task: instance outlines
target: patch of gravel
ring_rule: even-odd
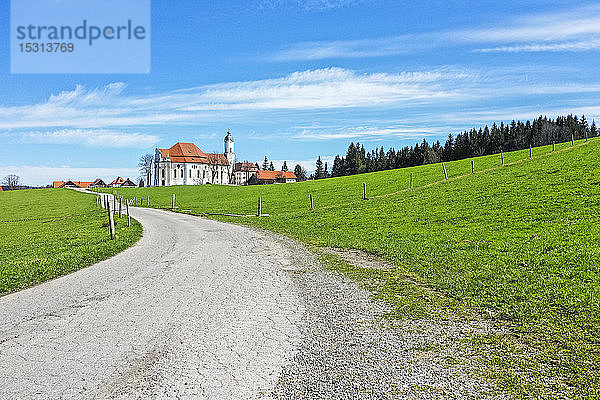
[[[493,393],[492,387],[468,372],[472,368],[467,339],[469,333],[494,329],[481,321],[398,320],[390,322],[382,317],[391,310],[387,303],[374,299],[371,293],[339,273],[321,269],[315,260],[310,261],[306,250],[298,249],[297,254],[305,254],[304,266],[309,263],[315,267],[304,271],[289,271],[305,310],[298,327],[302,335],[302,342],[294,358],[284,368],[276,387],[266,396],[281,399],[444,399],[452,398],[471,399],[505,398]],[[354,262],[360,261],[358,251],[351,254]],[[304,247],[289,241],[288,246]]]

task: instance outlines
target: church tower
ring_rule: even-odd
[[[228,128],[227,134],[224,139],[224,147],[225,151],[224,154],[228,161],[231,167],[232,166],[233,167],[235,161],[234,146],[234,141],[229,129]]]

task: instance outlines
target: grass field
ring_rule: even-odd
[[[141,225],[132,219],[132,226],[128,228],[122,221],[117,227],[117,238],[110,241],[108,229],[102,225],[108,220],[106,211],[96,208],[95,197],[66,189],[38,189],[0,192],[0,294],[6,294],[63,275],[107,258],[127,248],[138,240],[142,232]]]
[[[172,193],[176,194],[178,210],[189,210],[193,213],[223,213],[256,214],[258,196],[262,196],[263,210],[270,217],[214,217],[224,221],[246,224],[276,231],[314,245],[361,249],[384,257],[396,267],[393,272],[351,271],[356,279],[378,280],[375,292],[398,306],[395,318],[424,318],[428,315],[414,314],[414,310],[427,310],[424,304],[432,299],[426,296],[407,296],[406,276],[434,290],[456,309],[465,306],[509,328],[509,335],[473,337],[473,344],[483,349],[482,373],[518,397],[544,398],[571,397],[593,398],[599,396],[600,386],[600,139],[556,145],[556,152],[549,146],[534,149],[534,157],[529,160],[529,150],[505,153],[505,166],[500,166],[500,155],[474,158],[476,174],[471,174],[471,159],[446,163],[449,179],[445,181],[441,164],[431,165],[295,184],[242,187],[209,186],[125,189],[120,191],[125,197],[150,196],[151,207],[170,207]],[[362,200],[363,182],[367,183],[369,200]],[[316,210],[309,210],[309,196],[312,192]],[[414,189],[408,189],[411,172],[414,177]]]

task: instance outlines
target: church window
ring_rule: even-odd
[[[183,179],[184,175],[184,172],[182,168],[181,172],[181,176]]]

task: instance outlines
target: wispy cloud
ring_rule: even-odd
[[[450,30],[426,32],[416,34],[364,39],[305,42],[297,43],[270,54],[267,58],[273,61],[290,61],[391,56],[430,50],[445,46],[471,46],[474,52],[522,52],[561,51],[588,51],[600,48],[600,6],[588,6],[559,12],[530,15],[518,18],[511,18],[498,22],[496,26],[482,25],[466,30]],[[486,44],[493,46],[479,47]]]
[[[261,9],[293,8],[299,8],[308,11],[320,11],[350,7],[364,2],[364,0],[260,0],[255,5],[256,8]]]
[[[286,161],[289,170],[293,171],[296,165],[299,165],[303,168],[308,172],[314,172],[315,168],[315,164],[318,156],[313,159],[304,160],[268,160],[272,161],[276,170],[280,169],[284,161]],[[328,163],[328,169],[330,173],[332,167],[335,156],[327,155],[320,155],[322,163]]]
[[[144,148],[149,147],[158,143],[158,137],[154,135],[143,134],[135,132],[132,133],[121,131],[102,129],[62,129],[53,131],[41,132],[24,132],[22,135],[22,141],[26,143],[42,143],[65,144],[80,144],[97,147],[133,147]]]
[[[422,128],[400,125],[394,125],[392,126],[377,127],[371,126],[339,127],[325,127],[315,126],[300,128],[297,133],[292,136],[293,139],[314,141],[315,140],[330,140],[337,139],[346,140],[350,139],[357,140],[366,140],[373,141],[373,140],[394,138],[419,140],[425,137],[442,134],[448,131],[435,128]]]
[[[65,140],[77,135],[92,140],[94,136],[88,129],[109,129],[114,127],[145,126],[163,124],[191,124],[200,122],[209,118],[216,119],[228,112],[291,110],[309,110],[382,106],[392,104],[427,102],[445,99],[459,99],[468,95],[465,88],[478,80],[478,74],[467,71],[445,68],[429,71],[363,74],[340,68],[327,68],[292,73],[280,78],[209,85],[174,91],[138,96],[125,94],[125,84],[114,83],[102,88],[90,89],[78,86],[73,90],[52,95],[46,102],[24,106],[0,107],[0,129],[30,129],[55,127],[68,130],[34,136],[39,139],[45,137],[49,140]],[[104,135],[105,139],[116,139],[117,135],[108,131],[100,131],[96,136]],[[139,137],[151,141],[154,137]],[[85,131],[70,131],[78,128]]]
[[[600,49],[600,39],[593,39],[589,40],[569,42],[551,43],[540,43],[520,45],[502,46],[487,48],[475,49],[475,52],[489,53],[490,52],[508,52],[512,53],[523,52],[573,52],[593,50]]]

